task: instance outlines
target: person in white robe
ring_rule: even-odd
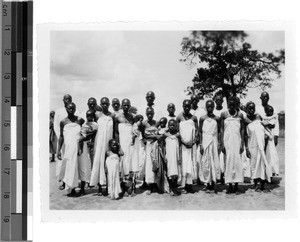
[[[71,95],[67,94],[63,96],[64,107],[62,108],[60,108],[55,111],[55,113],[53,125],[56,136],[57,144],[56,142],[57,149],[59,144],[58,142],[60,134],[60,125],[61,121],[67,117],[68,115],[66,108],[69,103],[72,103],[72,99]],[[64,176],[65,170],[66,169],[65,164],[61,159],[57,159],[56,162],[56,174],[57,180],[58,182],[62,182],[62,185],[58,188],[62,190],[65,188],[65,185],[63,181],[62,180]],[[63,156],[64,152],[64,144],[61,149],[61,153]],[[76,109],[75,114],[77,117],[79,112]]]
[[[266,112],[266,116],[263,118],[262,122],[265,128],[265,135],[267,135],[265,150],[267,159],[271,166],[272,170],[272,175],[279,175],[279,159],[278,155],[274,141],[275,132],[274,127],[276,127],[277,123],[277,116],[278,115],[274,114],[274,110],[272,106],[269,105],[265,107]]]
[[[105,162],[108,172],[108,176],[107,174],[108,180],[108,193],[110,197],[112,200],[117,199],[120,197],[120,193],[122,192],[120,184],[120,176],[119,178],[120,170],[120,159],[124,154],[119,144],[115,139],[111,139],[109,142],[109,151],[107,151],[107,157]]]
[[[246,151],[247,155],[250,159],[251,171],[251,177],[254,182],[254,186],[253,188],[257,191],[262,191],[264,192],[269,191],[265,187],[265,181],[271,182],[272,171],[271,167],[266,157],[264,150],[264,144],[265,140],[264,127],[261,122],[261,118],[259,114],[255,114],[255,105],[252,101],[247,104],[247,117],[245,121],[246,125],[246,132],[245,137]],[[260,182],[260,187],[258,187],[258,182]]]
[[[226,106],[224,104],[223,106],[224,100],[224,98],[222,93],[221,92],[217,92],[214,96],[214,98],[213,99],[216,105],[215,109],[214,110],[214,114],[219,117],[221,117],[221,114],[227,110]],[[224,181],[225,165],[226,157],[224,153],[222,151],[219,156],[219,158],[221,174],[220,180],[221,184],[224,184],[225,180]]]
[[[193,188],[192,190],[193,179],[197,177],[197,169],[195,157],[195,145],[198,138],[198,122],[197,117],[190,113],[191,105],[191,100],[183,100],[183,112],[179,114],[176,121],[179,123],[179,131],[181,136],[182,164],[181,166],[182,180],[181,182],[184,187],[184,193],[194,193]]]
[[[132,139],[132,131],[134,120],[133,115],[129,111],[131,104],[129,99],[122,99],[122,108],[123,112],[116,116],[115,121],[115,136],[116,140],[119,141],[121,147],[124,153],[124,154],[121,158],[120,165],[121,178],[122,180],[121,187],[123,194],[126,190],[129,195],[132,195],[132,191],[136,189],[135,188],[132,170],[132,145],[131,147]]]
[[[206,105],[207,115],[202,116],[200,119],[199,133],[200,139],[200,150],[202,157],[200,162],[201,166],[199,177],[203,183],[207,184],[207,191],[211,191],[218,192],[215,188],[216,181],[220,179],[221,173],[219,159],[220,145],[220,118],[213,114],[214,106],[214,102],[211,100],[207,100]]]
[[[101,99],[101,106],[103,110],[100,115],[97,122],[98,126],[98,130],[95,138],[94,149],[94,158],[93,167],[91,172],[90,185],[94,186],[98,185],[98,196],[102,196],[102,187],[107,185],[106,173],[105,168],[105,155],[109,148],[108,144],[109,140],[113,138],[114,115],[108,110],[109,104],[109,100],[106,96]]]
[[[57,154],[58,159],[61,160],[64,165],[65,169],[62,179],[65,185],[65,189],[69,190],[68,191],[68,196],[76,196],[75,187],[79,186],[78,185],[78,155],[80,155],[79,143],[81,127],[84,121],[83,119],[76,116],[74,114],[76,110],[76,105],[73,103],[69,103],[66,108],[68,115],[65,119],[62,120],[60,124],[60,133],[58,149]],[[64,143],[65,147],[65,151],[62,156],[61,150]]]
[[[221,114],[221,137],[223,151],[226,155],[225,183],[229,184],[229,187],[227,191],[227,194],[233,193],[240,194],[240,192],[238,189],[238,183],[242,183],[244,181],[243,170],[243,164],[241,159],[241,155],[244,149],[244,128],[243,117],[241,113],[237,111],[237,101],[235,97],[230,97],[228,100],[228,110]],[[234,187],[232,186],[234,182]]]

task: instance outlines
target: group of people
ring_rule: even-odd
[[[199,101],[197,96],[193,95],[182,103],[183,111],[175,116],[176,109],[173,103],[167,104],[167,115],[156,120],[154,106],[155,96],[154,92],[150,91],[146,94],[147,110],[137,110],[138,114],[133,113],[130,100],[125,98],[120,102],[116,97],[112,101],[113,112],[109,110],[110,102],[107,97],[101,98],[99,107],[95,98],[89,98],[87,103],[88,109],[84,117],[76,112],[76,106],[72,101],[72,97],[68,94],[63,97],[64,107],[50,114],[50,150],[53,161],[57,155],[56,173],[58,181],[63,183],[58,188],[68,190],[68,196],[84,196],[86,187],[98,187],[97,195],[109,195],[111,199],[118,199],[126,193],[131,195],[135,192],[138,180],[141,184],[140,188],[147,189],[147,195],[153,192],[166,193],[175,196],[185,193],[194,193],[193,186],[195,182],[204,183],[206,192],[217,192],[216,183],[228,184],[227,194],[240,194],[238,184],[244,182],[244,177],[250,177],[253,182],[253,190],[260,192],[268,192],[265,186],[265,182],[271,182],[272,177],[279,174],[279,162],[276,147],[278,141],[279,129],[277,114],[273,107],[269,105],[269,95],[266,91],[261,93],[261,106],[257,107],[253,102],[248,102],[245,107],[241,105],[239,98],[233,96],[228,98],[227,107],[223,106],[223,96],[221,92],[216,93],[213,99]],[[79,184],[80,180],[80,190],[77,194],[75,190]]]

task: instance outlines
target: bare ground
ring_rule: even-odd
[[[146,195],[145,190],[139,189],[133,197],[124,197],[119,200],[112,200],[107,197],[100,197],[96,195],[97,189],[95,188],[86,190],[87,196],[72,198],[66,196],[66,191],[62,191],[58,189],[58,184],[55,177],[55,162],[50,163],[50,209],[57,210],[141,210],[284,210],[285,206],[285,178],[284,159],[285,155],[284,150],[285,142],[284,138],[279,138],[279,142],[277,149],[280,161],[280,175],[275,180],[274,184],[267,184],[266,188],[270,189],[271,193],[258,193],[250,189],[251,183],[243,183],[240,187],[242,194],[238,195],[230,195],[226,194],[226,186],[218,184],[218,194],[208,194],[201,190],[204,186],[194,185],[193,189],[197,192],[193,194],[183,194],[177,197],[173,197],[168,194],[163,194],[153,193],[150,195]]]

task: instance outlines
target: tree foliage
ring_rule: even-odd
[[[197,72],[192,81],[193,85],[187,88],[188,94],[195,94],[201,97],[211,97],[216,90],[220,90],[227,99],[230,95],[244,97],[246,96],[249,88],[259,88],[263,90],[272,86],[272,82],[276,79],[280,77],[281,73],[280,66],[285,62],[285,50],[276,51],[275,53],[266,53],[251,49],[251,45],[245,41],[247,34],[243,31],[192,31],[189,37],[184,37],[181,44],[182,48],[181,53],[182,57],[181,61],[192,67],[198,64]]]

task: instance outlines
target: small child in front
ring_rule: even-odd
[[[108,189],[108,193],[111,199],[114,200],[119,198],[119,195],[122,191],[120,185],[120,156],[123,156],[124,154],[119,144],[115,139],[111,139],[109,142],[109,151],[106,152],[106,157],[107,157],[105,162],[107,169],[108,175],[107,173]]]
[[[178,131],[178,126],[176,121],[172,119],[168,122],[168,132],[167,132],[162,136],[165,140],[166,157],[167,169],[167,175],[169,179],[170,193],[171,196],[177,196],[181,193],[177,191],[177,182],[180,170],[179,167],[181,162],[180,145],[180,135]]]
[[[268,105],[264,107],[264,109],[266,116],[264,116],[262,122],[261,122],[265,129],[265,144],[264,148],[266,152],[266,150],[268,143],[268,142],[273,140],[273,129],[275,128],[276,120],[276,115],[274,115],[274,110],[272,106]]]

